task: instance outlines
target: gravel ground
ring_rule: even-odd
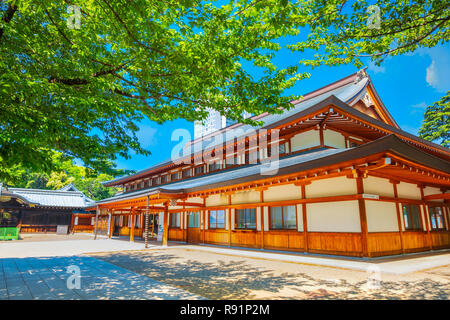
[[[118,266],[209,299],[398,299],[435,299],[448,300],[450,296],[450,265],[402,275],[381,274],[379,278],[374,277],[372,282],[366,272],[329,267],[234,256],[201,251],[199,250],[173,247],[162,250],[91,254],[93,256]]]

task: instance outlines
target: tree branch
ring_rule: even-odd
[[[2,19],[4,23],[9,23],[12,19],[15,13],[18,9],[17,5],[13,4],[10,3]],[[2,38],[2,37],[4,33],[4,29],[2,28],[0,28],[0,42]]]

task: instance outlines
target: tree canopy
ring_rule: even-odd
[[[117,188],[108,188],[103,186],[102,182],[112,180],[114,177],[105,173],[99,174],[88,168],[81,166],[75,164],[72,159],[65,157],[60,153],[54,152],[51,158],[52,165],[55,169],[49,173],[45,172],[34,172],[27,168],[24,168],[17,165],[10,169],[11,180],[4,180],[7,185],[20,188],[48,189],[57,190],[62,188],[71,183],[79,190],[89,197],[94,200],[101,200],[112,196],[120,190]]]
[[[421,129],[419,131],[419,136],[430,141],[436,141],[442,145],[446,147],[450,147],[450,92],[448,90],[446,95],[432,105],[427,107]]]
[[[0,28],[0,176],[8,177],[8,169],[18,163],[34,170],[50,170],[52,149],[80,159],[86,166],[109,173],[113,172],[108,160],[115,160],[118,155],[128,159],[130,150],[146,155],[150,152],[140,146],[135,134],[138,129],[137,124],[144,116],[159,123],[172,119],[183,118],[191,121],[203,118],[208,114],[208,108],[213,108],[234,119],[242,121],[242,110],[257,114],[265,111],[279,112],[279,107],[288,107],[292,97],[283,96],[282,92],[306,75],[296,73],[296,68],[278,69],[269,61],[279,46],[275,39],[298,32],[291,18],[296,6],[286,1],[274,0],[266,1],[264,6],[247,8],[247,1],[232,1],[227,5],[217,7],[208,2],[193,0],[166,1],[122,0],[90,0],[79,2],[47,0],[38,1],[22,0],[18,1],[1,1],[2,22]],[[262,69],[264,75],[256,80],[242,65],[246,61]]]
[[[365,1],[323,0],[231,0],[223,3],[194,0],[87,0],[78,2],[66,0],[0,0],[0,179],[12,179],[11,169],[17,164],[34,172],[50,172],[53,168],[51,158],[55,150],[67,156],[80,159],[86,167],[110,174],[117,174],[112,162],[119,156],[129,158],[130,151],[146,155],[150,152],[141,147],[136,136],[139,121],[146,117],[159,123],[180,118],[191,121],[206,118],[209,109],[215,109],[231,119],[247,123],[254,122],[242,119],[243,110],[256,115],[263,112],[278,113],[291,106],[288,102],[297,97],[285,95],[285,90],[309,75],[300,66],[312,67],[353,63],[359,68],[366,57],[380,63],[389,56],[411,52],[420,47],[431,47],[449,40],[449,1],[428,1],[378,0],[375,8]],[[295,52],[314,52],[313,58],[293,61],[290,67],[279,68],[272,60],[283,46]],[[301,30],[310,34],[299,42],[282,45],[280,39],[297,39]],[[261,70],[262,77],[254,77],[249,67]]]

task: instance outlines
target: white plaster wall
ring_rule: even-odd
[[[311,130],[304,132],[296,135],[291,138],[291,152],[293,152],[315,146],[319,146],[320,144],[320,140],[319,131],[317,130]]]
[[[256,223],[257,231],[261,231],[261,207],[257,207],[256,210]]]
[[[298,231],[302,232],[303,230],[303,209],[301,204],[299,204],[295,207],[297,207],[297,221]]]
[[[230,209],[229,212],[230,210],[231,218],[231,230],[232,230],[236,229],[234,228],[235,224],[235,209]]]
[[[424,196],[435,194],[440,194],[442,193],[439,188],[427,187],[425,187],[424,190]]]
[[[308,231],[315,232],[361,232],[358,201],[353,200],[351,201],[330,202],[322,203],[306,204],[307,215]]]
[[[206,202],[205,202],[207,207],[214,206],[228,205],[228,196],[223,194],[216,194],[214,195],[210,195],[207,199],[206,197]]]
[[[325,130],[323,131],[324,137],[324,144],[327,146],[335,147],[336,148],[345,148],[345,137],[340,133],[335,131],[329,130]]]
[[[196,203],[203,204],[203,198],[199,197],[191,197],[187,199],[186,202],[191,202]]]
[[[397,186],[398,193],[398,197],[402,198],[415,199],[421,199],[420,189],[414,184],[404,182],[400,182]]]
[[[230,213],[230,209],[226,209],[225,212],[225,229],[228,230],[229,230],[229,218],[228,218]]]
[[[264,231],[269,231],[269,208],[267,207],[262,208],[264,209]]]
[[[365,179],[363,179],[364,193],[379,195],[381,196],[394,197],[394,187],[392,183],[390,183],[388,179],[381,178],[369,176]]]
[[[284,185],[271,187],[264,191],[264,202],[278,201],[283,200],[287,200],[300,199],[301,197],[301,188],[300,186],[296,186],[293,184],[288,184]]]
[[[365,200],[366,209],[367,223],[368,232],[398,232],[398,228],[397,213],[395,203],[392,202],[374,201]]]
[[[231,196],[231,200],[232,204],[238,204],[255,203],[259,203],[260,201],[260,192],[258,191],[243,191],[245,192],[240,192],[236,193]]]
[[[350,179],[346,177],[336,177],[327,179],[315,180],[310,184],[306,186],[306,198],[325,197],[329,196],[352,195],[356,194],[357,192],[355,179]]]

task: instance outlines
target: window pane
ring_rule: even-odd
[[[193,212],[189,212],[188,217],[189,222],[188,223],[188,227],[193,228],[194,226],[194,214]]]
[[[216,228],[216,211],[210,211],[209,227],[212,228]]]
[[[403,215],[404,219],[405,229],[410,229],[411,227],[410,221],[409,219],[410,215],[409,213],[409,209],[408,205],[403,205],[402,207],[403,211]]]
[[[256,209],[254,208],[250,209],[246,209],[246,228],[251,229],[256,229]]]
[[[421,224],[420,209],[418,205],[411,205],[411,209],[413,226],[414,229],[421,229]]]
[[[195,228],[199,228],[200,226],[200,214],[199,212],[195,212],[194,215],[194,222],[195,220],[194,226]]]
[[[270,208],[271,214],[271,228],[274,229],[280,229],[283,227],[282,224],[282,207],[272,207]]]
[[[245,209],[237,209],[236,212],[236,224],[237,228],[245,228]]]
[[[223,210],[218,210],[217,213],[216,217],[217,221],[217,228],[221,228],[221,229],[225,228],[225,211]]]
[[[295,206],[286,206],[288,207],[284,207],[285,211],[285,221],[287,222],[287,226],[285,226],[289,229],[296,229],[297,218],[296,215],[296,210]],[[286,217],[287,215],[287,219]]]

